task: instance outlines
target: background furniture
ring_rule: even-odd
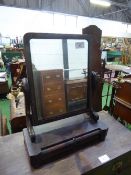
[[[22,58],[22,52],[14,51],[5,51],[7,52],[2,52],[2,58],[4,62],[4,63],[8,63],[13,62],[11,61],[15,58],[17,60],[21,58]]]
[[[122,55],[121,51],[115,50],[113,51],[107,51],[107,61],[114,61],[116,57],[119,58],[120,61]]]
[[[65,82],[66,86],[67,98],[67,102],[68,110],[71,111],[76,109],[76,110],[80,108],[80,109],[82,108],[86,108],[86,102],[87,86],[87,79],[85,78],[86,79],[82,78],[84,79],[67,80]]]
[[[25,108],[25,104],[24,97],[20,98],[19,102],[16,108],[16,105],[15,100],[11,100],[11,108],[10,112],[11,110],[10,121],[12,133],[19,132],[23,130],[23,128],[26,128],[26,119]]]
[[[120,119],[124,120],[129,123],[131,123],[131,78],[123,78],[124,82],[122,83],[118,83],[118,85],[119,87],[115,89],[114,99],[113,114],[116,118],[120,117]]]
[[[12,82],[13,86],[14,86],[18,83],[16,82],[23,78],[26,77],[26,66],[24,61],[18,61],[14,63],[10,63],[10,67]]]
[[[4,81],[6,82],[0,82],[0,95],[9,93],[9,90],[8,81]]]
[[[65,93],[64,83],[63,76],[63,71],[64,70],[60,69],[48,70],[40,71],[41,80],[42,84],[41,83],[42,90],[41,88],[42,95],[41,93],[43,103],[41,104],[44,106],[41,108],[45,110],[43,112],[44,116],[45,117],[49,117],[54,116],[65,113],[66,111]]]
[[[30,166],[24,143],[23,137],[23,133],[18,133],[7,136],[0,138],[0,157],[2,157],[0,160],[0,174],[9,175],[19,174],[20,175],[37,175],[35,174],[41,175],[45,174],[46,175],[62,175],[60,174],[67,175],[92,175],[96,174],[109,175],[121,174],[122,175],[131,175],[131,143],[129,138],[131,137],[131,132],[122,125],[112,117],[108,114],[104,112],[99,112],[100,119],[109,127],[109,131],[105,140],[106,141],[85,148],[70,155],[66,155],[66,157],[56,161],[52,163],[47,164],[38,169],[34,169]],[[110,160],[105,163],[100,163],[99,157],[106,154]]]

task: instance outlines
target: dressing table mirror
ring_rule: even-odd
[[[52,161],[68,153],[76,150],[91,143],[104,140],[108,129],[99,119],[99,117],[93,107],[94,92],[97,88],[98,78],[97,74],[93,69],[93,41],[91,35],[84,34],[80,35],[64,34],[34,33],[27,33],[24,37],[25,56],[26,58],[27,74],[28,80],[24,78],[23,83],[25,95],[27,128],[23,130],[25,143],[30,160],[33,167],[38,167],[45,163]]]

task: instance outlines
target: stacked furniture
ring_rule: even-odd
[[[58,115],[62,114],[66,112],[65,92],[64,83],[63,74],[63,70],[61,69],[55,69],[51,70],[46,70],[40,71],[40,74],[42,82],[42,93],[43,109],[43,116],[45,117],[49,117]]]
[[[83,108],[87,107],[86,106],[86,102],[87,86],[87,79],[85,78],[86,79],[82,78],[84,79],[67,80],[66,83],[67,99],[68,106],[68,110],[71,111],[76,109],[77,110]]]

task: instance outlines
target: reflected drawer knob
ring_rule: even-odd
[[[52,88],[47,88],[47,91],[50,91],[51,89]]]
[[[49,112],[50,115],[55,114],[53,112]]]
[[[57,89],[60,90],[61,88],[61,86],[58,86]]]
[[[63,100],[61,99],[63,98],[58,98],[59,101]]]
[[[59,112],[63,112],[63,109],[60,109]]]
[[[50,76],[46,76],[46,79],[52,78]]]
[[[60,78],[60,75],[58,74],[55,76],[58,78]]]
[[[81,98],[79,97],[74,98],[77,100]]]
[[[48,100],[49,103],[52,103],[52,100]]]

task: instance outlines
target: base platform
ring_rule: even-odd
[[[53,122],[46,124],[43,125],[43,130],[40,125],[35,128],[36,138],[36,142],[32,143],[27,129],[23,130],[25,144],[30,159],[31,165],[35,168],[37,168],[41,166],[46,163],[53,161],[64,156],[66,156],[76,151],[85,147],[104,140],[107,134],[108,129],[103,122],[99,120],[95,122],[85,114],[81,114],[81,115],[74,116],[69,118]]]

